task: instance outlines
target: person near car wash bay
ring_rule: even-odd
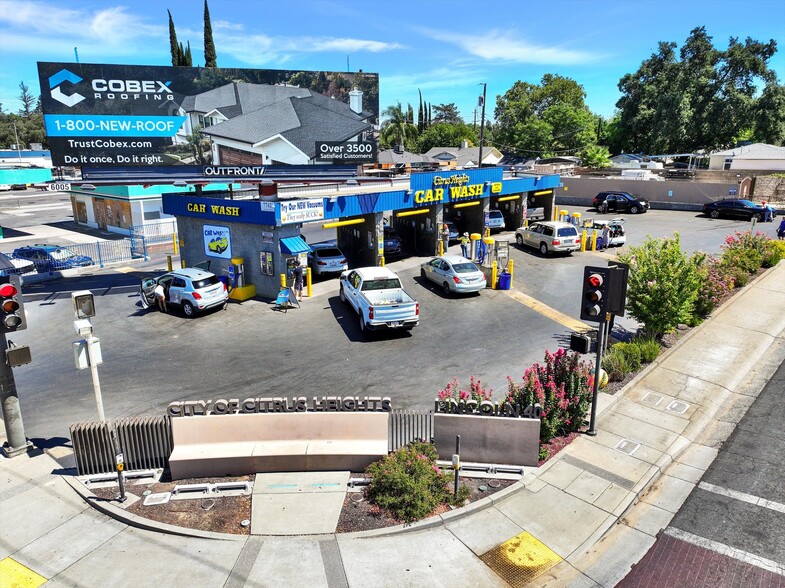
[[[777,229],[777,235],[780,241],[781,240],[785,240],[785,218],[783,218],[780,223]]]
[[[468,232],[464,232],[461,237],[460,240],[461,253],[464,258],[469,258],[469,246],[470,240]]]
[[[442,227],[441,237],[443,244],[443,253],[447,252],[449,241],[449,226],[445,223]]]
[[[293,285],[298,301],[302,301],[303,281],[303,269],[299,259],[294,261],[294,269],[292,270],[292,274],[294,278],[294,285]]]

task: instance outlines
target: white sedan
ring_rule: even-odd
[[[478,292],[486,288],[486,276],[471,260],[455,255],[444,255],[446,256],[435,257],[421,265],[421,276],[430,280],[441,286],[445,294]]]

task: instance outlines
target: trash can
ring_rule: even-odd
[[[511,274],[505,271],[503,271],[499,276],[499,290],[509,290],[511,285]]]

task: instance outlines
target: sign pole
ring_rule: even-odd
[[[596,425],[596,417],[601,367],[602,354],[605,325],[606,323],[604,319],[597,330],[596,355],[593,383],[593,390],[589,430],[587,431],[587,435],[593,436],[597,436]]]

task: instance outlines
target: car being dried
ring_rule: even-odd
[[[580,249],[580,238],[574,225],[558,221],[543,221],[534,223],[526,227],[521,227],[516,230],[516,242],[520,247],[524,245],[538,249],[543,256],[551,252],[564,252],[569,253]]]

